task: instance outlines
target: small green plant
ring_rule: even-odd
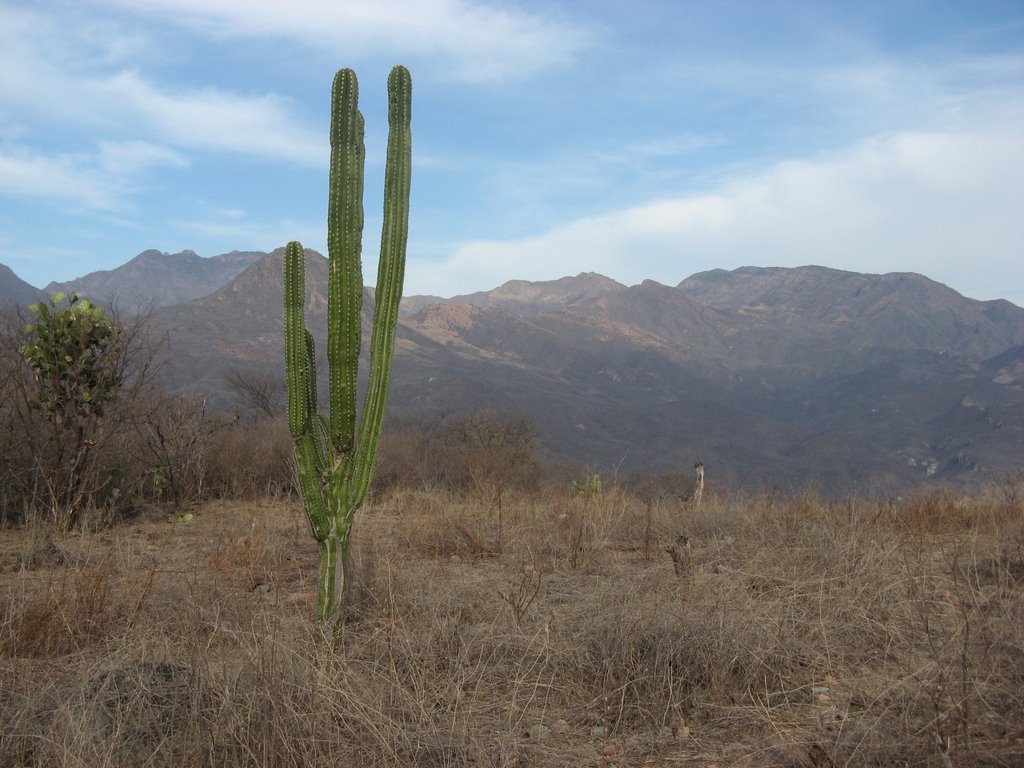
[[[594,474],[587,479],[582,481],[578,480],[573,480],[571,484],[571,488],[574,493],[589,498],[599,496],[603,491],[603,485],[599,474]]]
[[[406,68],[397,65],[388,76],[389,128],[385,175],[383,227],[370,350],[369,382],[357,431],[357,378],[361,340],[362,275],[361,242],[363,224],[364,120],[358,108],[358,82],[352,69],[341,69],[334,78],[332,98],[330,188],[328,207],[328,236],[329,258],[327,338],[330,411],[327,417],[318,412],[314,345],[311,333],[305,328],[304,253],[300,242],[288,243],[284,261],[286,368],[289,429],[294,440],[300,490],[320,555],[317,604],[317,620],[338,630],[345,623],[351,534],[355,513],[365,500],[379,442],[389,383],[398,313],[402,291],[408,231],[411,159],[411,76]]]

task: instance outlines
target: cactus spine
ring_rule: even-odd
[[[403,284],[408,230],[411,159],[411,76],[404,67],[395,66],[388,77],[389,129],[385,177],[383,226],[370,348],[370,379],[357,429],[357,379],[361,337],[362,280],[361,245],[363,224],[364,120],[358,109],[358,82],[352,69],[339,70],[334,79],[332,97],[330,186],[328,206],[328,242],[329,258],[327,338],[330,410],[327,418],[318,413],[314,340],[305,326],[304,252],[298,241],[287,244],[284,265],[285,342],[289,429],[293,438],[299,484],[314,537],[319,542],[320,562],[316,618],[339,629],[345,618],[350,537],[355,513],[366,497],[379,442],[389,383],[398,313]]]

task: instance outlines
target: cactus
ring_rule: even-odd
[[[358,109],[358,83],[353,70],[341,69],[334,78],[332,99],[330,186],[328,206],[328,244],[329,256],[327,342],[330,410],[327,418],[318,413],[314,342],[304,322],[304,252],[298,241],[287,244],[284,265],[285,342],[289,429],[293,438],[299,484],[312,532],[319,545],[320,562],[317,603],[317,620],[338,630],[345,621],[350,537],[355,514],[365,499],[379,442],[389,383],[398,313],[403,284],[408,228],[411,160],[411,78],[405,67],[395,66],[388,77],[389,129],[385,175],[383,227],[370,349],[370,374],[357,431],[357,377],[361,338],[362,277],[361,246],[363,219],[364,120]]]

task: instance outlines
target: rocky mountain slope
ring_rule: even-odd
[[[897,493],[924,481],[963,484],[995,480],[1022,469],[1024,453],[1024,309],[1004,301],[978,302],[916,274],[866,275],[811,266],[793,269],[755,268],[699,273],[672,287],[650,281],[627,287],[593,272],[546,282],[512,281],[491,291],[446,299],[411,296],[403,301],[391,399],[393,416],[457,415],[488,407],[534,419],[554,461],[624,477],[637,472],[686,471],[698,457],[707,464],[710,484],[791,489],[812,483],[831,493]],[[234,406],[225,375],[234,372],[267,378],[282,377],[281,296],[282,250],[267,254],[237,252],[205,260],[188,251],[172,256],[149,250],[118,269],[47,287],[117,297],[119,305],[156,303],[151,329],[167,339],[164,380],[172,389],[201,391],[213,408]],[[326,258],[307,251],[307,315],[322,351],[326,310]],[[29,303],[43,294],[0,267],[0,302]],[[364,292],[364,324],[372,308],[372,290]]]
[[[405,315],[411,315],[432,304],[466,304],[483,308],[499,307],[516,315],[530,315],[556,311],[588,299],[602,296],[609,292],[623,288],[622,284],[596,273],[590,272],[556,280],[532,282],[521,280],[512,280],[493,290],[458,296],[446,299],[434,296],[408,296],[403,299],[401,311]]]
[[[946,286],[913,273],[867,275],[818,267],[792,269],[747,267],[730,272],[718,270],[696,274],[679,283],[678,290],[698,303],[721,311],[761,349],[765,330],[787,329],[784,339],[831,340],[831,346],[850,348],[926,349],[964,354],[976,359],[994,355],[1024,338],[1024,311],[1007,301],[979,301],[967,299]]]
[[[95,301],[116,305],[120,311],[130,313],[179,303],[203,296],[231,281],[250,265],[268,254],[261,252],[234,252],[206,258],[188,250],[173,254],[163,253],[156,250],[146,250],[125,264],[112,270],[93,272],[71,281],[50,283],[44,290],[48,293],[77,291]]]
[[[589,467],[606,474],[680,470],[703,458],[711,483],[791,489],[811,482],[830,492],[895,493],[921,482],[969,483],[994,480],[1020,468],[1024,449],[1024,310],[1006,302],[977,302],[919,275],[863,275],[815,267],[792,269],[746,269],[698,274],[673,287],[649,281],[629,288],[592,273],[533,285],[519,280],[492,291],[445,301],[412,296],[403,308],[391,401],[393,415],[455,414],[490,407],[534,418],[554,461]],[[215,294],[159,311],[153,320],[172,339],[167,379],[174,387],[197,387],[229,403],[222,379],[227,369],[281,375],[281,256],[278,251],[256,263]],[[309,252],[307,314],[322,346],[325,309],[326,261]]]
[[[0,264],[0,307],[15,305],[25,306],[41,299],[44,295],[42,291],[22,280],[7,266]]]

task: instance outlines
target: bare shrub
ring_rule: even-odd
[[[122,417],[128,428],[121,439],[122,451],[129,457],[122,468],[119,487],[126,496],[138,501],[145,500],[159,504],[166,503],[178,507],[205,497],[207,468],[206,453],[211,437],[229,425],[223,418],[208,414],[204,397],[187,394],[173,395],[152,387],[144,397],[140,397]]]
[[[534,552],[529,561],[522,563],[518,572],[510,578],[507,588],[497,588],[498,595],[511,609],[514,622],[517,627],[521,627],[524,617],[539,596],[544,580],[545,568],[543,563]]]
[[[6,491],[1,498],[4,517],[19,519],[27,513],[39,513],[65,531],[81,522],[91,524],[127,503],[118,486],[125,466],[133,459],[123,451],[124,437],[134,423],[129,415],[151,386],[157,346],[146,336],[147,316],[122,319],[115,315],[110,323],[116,330],[102,354],[103,380],[109,382],[110,390],[104,396],[103,407],[55,406],[40,406],[40,387],[46,384],[34,378],[19,351],[33,338],[27,329],[29,317],[16,308],[5,314],[0,335],[0,417],[7,428],[3,454]],[[91,396],[87,393],[77,396],[84,400]]]
[[[89,562],[77,567],[63,568],[65,558],[61,556],[56,574],[43,591],[9,595],[0,631],[0,641],[4,656],[13,657],[40,658],[80,651],[108,636],[116,617],[116,608],[112,600],[113,578],[109,561]]]
[[[921,533],[935,533],[962,530],[972,527],[974,520],[971,508],[957,492],[947,487],[939,487],[919,490],[912,493],[896,507],[890,507],[890,513],[897,516],[890,522],[903,526],[910,531]]]
[[[419,418],[389,419],[386,431],[382,436],[373,473],[373,487],[376,493],[386,493],[402,490],[432,490],[450,486],[446,476],[450,473],[448,451],[445,444],[441,416]]]
[[[263,419],[279,419],[284,413],[286,394],[286,387],[283,373],[273,374],[259,371],[236,368],[224,373],[223,380],[234,396],[237,404],[245,416],[245,421],[255,428]]]
[[[462,487],[471,486],[480,498],[486,498],[494,508],[497,518],[497,548],[502,547],[504,517],[503,500],[508,491],[538,490],[542,474],[536,426],[528,419],[485,409],[470,416],[453,420],[447,426],[445,440],[448,447],[446,470],[449,482]]]
[[[179,664],[146,660],[100,672],[85,680],[72,692],[66,703],[58,708],[48,736],[48,747],[41,756],[66,764],[104,766],[122,765],[175,766],[192,763],[209,752],[203,719],[210,704],[201,683],[189,668]]]
[[[547,548],[554,547],[554,555],[573,569],[580,567],[586,560],[591,559],[613,543],[618,550],[642,550],[645,544],[652,545],[655,537],[655,527],[664,528],[664,523],[656,524],[654,518],[663,519],[667,507],[658,504],[653,507],[640,503],[620,490],[612,488],[595,495],[582,495],[575,493],[562,493],[555,498],[555,535],[547,539]]]
[[[294,483],[294,469],[291,438],[285,422],[281,419],[263,420],[258,428],[235,425],[215,431],[204,443],[202,459],[206,474],[206,495],[221,498],[277,498],[291,494]]]

